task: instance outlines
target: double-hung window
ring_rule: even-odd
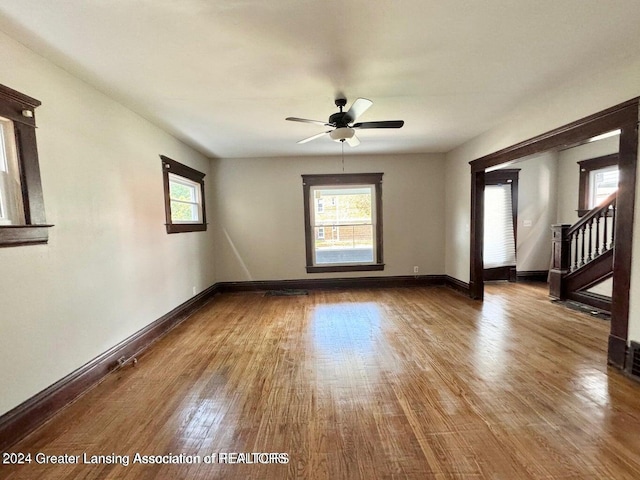
[[[165,197],[165,212],[167,233],[175,233],[206,230],[206,223],[204,193],[204,178],[205,174],[164,156],[160,156],[162,160]]]
[[[307,273],[383,270],[382,211],[382,173],[364,174],[303,175],[303,186],[305,213],[306,259]]]

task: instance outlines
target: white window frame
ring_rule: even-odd
[[[173,173],[168,173],[170,186],[172,183],[188,187],[193,193],[194,201],[187,201],[170,196],[170,200],[171,204],[178,203],[189,205],[192,207],[192,211],[196,211],[196,218],[191,220],[181,220],[174,217],[174,212],[172,211],[171,221],[175,224],[195,224],[202,223],[202,204],[200,190],[200,184],[187,178],[181,176]],[[169,191],[171,192],[171,187]]]

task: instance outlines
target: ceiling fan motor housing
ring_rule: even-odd
[[[346,127],[352,119],[346,114],[349,112],[338,112],[330,115],[328,123],[334,125],[338,128],[342,127]]]

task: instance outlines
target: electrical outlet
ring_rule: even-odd
[[[419,272],[419,268],[418,266],[414,266],[413,268],[414,274],[418,274]]]

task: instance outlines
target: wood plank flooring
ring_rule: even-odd
[[[136,367],[128,366],[112,375],[11,450],[34,455],[102,455],[117,463],[0,465],[0,478],[7,479],[324,479],[596,479],[637,480],[640,476],[640,385],[606,366],[608,322],[550,303],[543,287],[525,284],[487,285],[485,303],[474,302],[445,287],[311,291],[308,296],[266,297],[258,293],[220,295],[144,354]],[[287,453],[288,463],[258,463],[282,457],[248,456],[257,463],[221,463],[221,454],[230,453]],[[135,453],[155,456],[184,454],[199,464],[132,464]],[[214,464],[204,463],[216,453]]]

